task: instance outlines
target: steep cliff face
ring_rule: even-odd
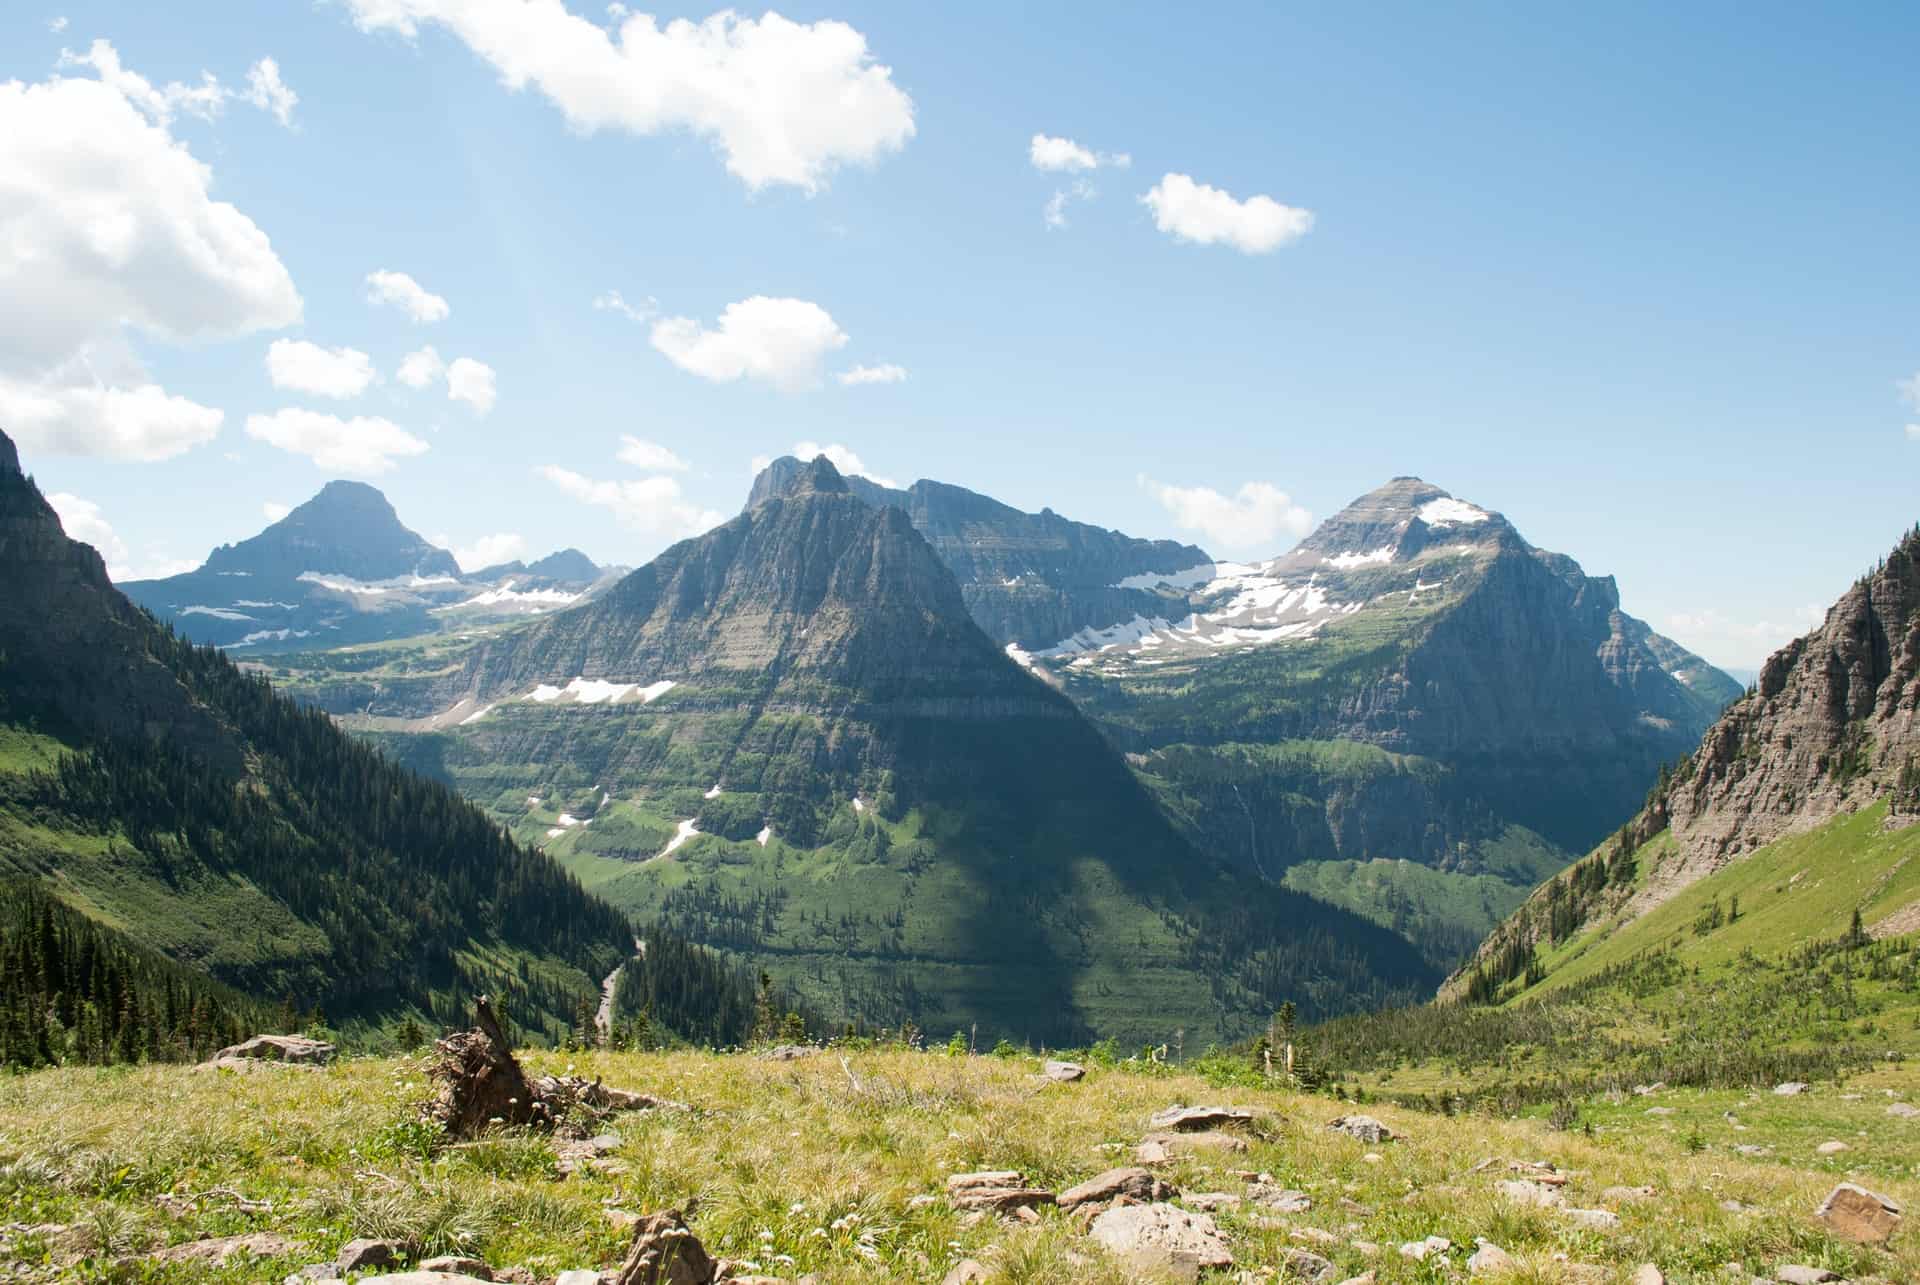
[[[900,508],[861,501],[827,461],[817,459],[761,504],[634,572],[596,601],[487,642],[438,688],[441,710],[388,740],[395,753],[432,765],[628,907],[712,945],[757,953],[820,1008],[945,1030],[964,1024],[1056,1042],[1104,1032],[1131,1038],[1174,1026],[1225,1034],[1251,1026],[1286,986],[1329,1010],[1397,990],[1426,971],[1403,941],[1340,911],[1235,874],[1181,841],[1116,753],[1066,699],[1017,665],[972,620],[953,575]]]
[[[1049,509],[1031,515],[964,488],[923,479],[905,490],[884,487],[860,476],[845,479],[851,493],[874,507],[893,507],[905,513],[957,580],[968,611],[990,638],[1027,649],[1045,647],[1085,629],[1102,629],[1143,614],[1165,612],[1179,597],[1143,584],[1210,566],[1212,560],[1199,548],[1170,541],[1147,541],[1064,518]],[[747,509],[783,494],[807,466],[790,456],[774,460],[755,479]]]

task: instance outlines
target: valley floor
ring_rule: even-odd
[[[1245,1086],[1243,1065],[1218,1061],[1175,1070],[1094,1064],[1080,1083],[1048,1083],[1034,1057],[955,1057],[896,1048],[829,1051],[793,1062],[697,1053],[531,1053],[529,1070],[576,1072],[690,1104],[694,1110],[616,1117],[617,1144],[603,1160],[561,1179],[551,1139],[514,1134],[438,1148],[413,1111],[426,1089],[422,1058],[348,1059],[320,1072],[287,1069],[240,1075],[167,1067],[53,1070],[0,1079],[0,1280],[277,1281],[361,1235],[409,1241],[418,1256],[459,1252],[548,1281],[565,1269],[616,1266],[626,1246],[616,1210],[641,1214],[698,1201],[690,1225],[712,1252],[778,1276],[836,1282],[938,1281],[962,1259],[978,1259],[996,1282],[1153,1280],[1100,1250],[1071,1217],[1045,1209],[1034,1223],[969,1220],[944,1198],[949,1174],[1007,1168],[1052,1191],[1133,1160],[1152,1113],[1175,1103],[1231,1103],[1269,1112],[1245,1134],[1246,1151],[1193,1150],[1161,1168],[1192,1208],[1199,1192],[1240,1197],[1215,1212],[1236,1264],[1212,1279],[1275,1280],[1294,1250],[1324,1255],[1336,1280],[1371,1271],[1380,1284],[1461,1278],[1479,1237],[1501,1246],[1518,1264],[1509,1279],[1623,1281],[1649,1261],[1674,1281],[1770,1279],[1783,1264],[1821,1265],[1857,1282],[1920,1280],[1920,1229],[1912,1213],[1887,1252],[1833,1240],[1812,1214],[1835,1182],[1850,1178],[1913,1209],[1920,1198],[1920,1120],[1889,1115],[1888,1105],[1920,1098],[1920,1069],[1888,1066],[1793,1097],[1688,1089],[1589,1105],[1592,1129],[1552,1130],[1544,1120],[1442,1115],[1363,1106],[1406,1137],[1370,1145],[1325,1129],[1350,1103]],[[275,1232],[296,1246],[267,1260],[236,1257],[223,1267],[139,1262],[166,1245],[245,1232]],[[1566,1175],[1565,1207],[1610,1211],[1618,1221],[1516,1202],[1501,1192],[1515,1162],[1550,1162]],[[1310,1198],[1303,1213],[1257,1205],[1248,1178],[1261,1174]],[[1420,1263],[1400,1248],[1435,1235],[1452,1246]],[[1847,1152],[1817,1154],[1826,1139],[1847,1141]]]

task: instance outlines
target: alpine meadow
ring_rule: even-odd
[[[1570,8],[1216,4],[1197,9],[811,4],[789,11],[640,8],[575,0],[335,0],[242,7],[101,0],[0,14],[0,1283],[130,1285],[1039,1285],[1101,1283],[1889,1285],[1920,1278],[1920,746],[1920,331],[1917,12],[1883,4]]]

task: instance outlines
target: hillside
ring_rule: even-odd
[[[188,640],[254,655],[435,635],[452,628],[465,632],[502,619],[541,614],[583,601],[608,581],[606,572],[577,550],[564,550],[531,563],[509,562],[463,574],[452,555],[405,526],[383,493],[363,482],[335,481],[250,539],[215,549],[199,569],[164,579],[126,582],[120,590]]]
[[[111,586],[96,552],[65,537],[56,517],[0,435],[0,579],[0,795],[0,873],[33,879],[131,942],[267,1002],[321,1010],[335,1022],[380,1023],[406,1014],[444,1015],[472,990],[499,989],[531,1030],[562,1031],[579,1001],[629,948],[628,924],[545,858],[516,844],[446,788],[397,768],[315,711],[300,708],[210,649],[197,649],[150,619]]]
[[[677,545],[588,604],[490,639],[386,699],[395,716],[355,719],[405,761],[442,775],[618,905],[705,943],[756,957],[820,1012],[945,1030],[978,1022],[982,1031],[1056,1042],[1104,1034],[1159,1042],[1183,1025],[1195,1039],[1245,1033],[1289,997],[1314,1012],[1340,1011],[1402,992],[1431,975],[1399,938],[1332,908],[1230,871],[1179,839],[1110,747],[1068,701],[1016,665],[971,620],[955,579],[899,509],[862,503],[827,462],[815,461],[793,487],[702,537]]]
[[[1217,564],[1210,579],[1186,586],[1192,609],[1064,639],[1027,657],[1103,725],[1195,842],[1288,885],[1310,890],[1413,934],[1435,961],[1452,965],[1536,886],[1632,814],[1661,765],[1685,753],[1739,688],[1727,677],[1622,611],[1612,579],[1587,576],[1572,559],[1532,547],[1502,516],[1414,478],[1399,478],[1351,503],[1286,555],[1257,564]]]
[[[1920,831],[1912,828],[1920,798],[1914,755],[1920,748],[1920,565],[1920,532],[1907,534],[1881,564],[1838,599],[1820,627],[1770,656],[1755,688],[1727,710],[1692,756],[1661,778],[1641,811],[1606,844],[1538,892],[1482,945],[1472,968],[1454,978],[1449,992],[1508,997],[1516,987],[1551,989],[1612,963],[1655,951],[1720,963],[1746,949],[1773,952],[1853,931],[1854,915],[1871,938],[1920,932],[1920,884],[1909,865]]]

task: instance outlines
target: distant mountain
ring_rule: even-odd
[[[583,601],[602,581],[603,571],[577,550],[567,549],[531,564],[509,563],[464,575],[452,556],[406,527],[380,490],[359,482],[335,481],[254,538],[215,549],[201,569],[171,578],[125,583],[122,591],[191,640],[253,655],[410,638],[492,619],[542,613]]]
[[[1722,673],[1622,611],[1612,578],[1587,576],[1571,558],[1531,547],[1503,517],[1414,478],[1398,478],[1347,506],[1286,555],[1261,563],[1215,565],[1199,584],[1187,576],[1164,582],[1183,596],[1175,610],[1065,637],[1024,657],[1054,679],[1122,745],[1193,840],[1268,876],[1335,899],[1413,934],[1439,959],[1457,958],[1534,886],[1633,812],[1661,765],[1684,753],[1740,687]]]
[[[958,486],[923,480],[904,490],[887,488],[857,475],[846,478],[850,492],[871,505],[901,509],[957,579],[970,614],[988,635],[1004,645],[1038,648],[1082,630],[1101,629],[1146,613],[1167,611],[1172,600],[1155,586],[1212,563],[1200,548],[1168,541],[1148,541],[1064,518],[1048,509],[1032,515]],[[792,456],[773,460],[756,478],[748,499],[748,510],[787,491],[808,467]]]
[[[826,460],[815,460],[742,516],[664,553],[592,602],[479,642],[456,674],[422,676],[403,711],[387,693],[389,751],[446,775],[615,901],[704,943],[758,957],[815,1008],[941,1031],[963,1026],[1055,1043],[1112,1033],[1129,1041],[1226,1038],[1256,1028],[1284,998],[1321,1012],[1370,1003],[1430,976],[1404,941],[1353,916],[1229,870],[1179,839],[1116,754],[1067,700],[1017,666],[974,624],[953,574],[900,508],[865,504]]]
[[[97,552],[73,541],[0,439],[0,743],[0,875],[30,878],[132,942],[271,1004],[286,999],[339,1021],[380,1022],[409,1013],[457,1021],[475,989],[500,992],[529,1030],[557,1033],[629,944],[627,922],[541,855],[516,845],[453,792],[397,768],[314,711],[299,708],[213,651],[193,647],[149,619],[111,586]]]
[[[1494,932],[1452,986],[1479,999],[1502,998],[1544,982],[1551,988],[1636,952],[1663,950],[1690,936],[1779,948],[1851,932],[1855,912],[1866,935],[1880,937],[1920,932],[1920,879],[1909,873],[1920,850],[1920,621],[1920,529],[1914,530],[1836,602],[1820,627],[1771,655],[1750,690],[1712,725],[1693,754],[1661,778],[1641,811],[1583,862],[1542,889]]]

